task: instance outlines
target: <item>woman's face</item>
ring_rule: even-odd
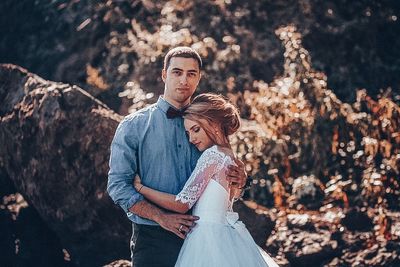
[[[215,144],[214,143],[206,133],[204,129],[200,126],[198,122],[187,119],[184,120],[184,125],[187,133],[189,137],[189,141],[196,146],[199,151],[203,151]]]

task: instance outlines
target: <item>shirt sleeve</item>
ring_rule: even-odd
[[[200,157],[194,170],[188,180],[185,184],[183,190],[176,195],[175,200],[184,203],[188,203],[191,209],[204,191],[208,183],[213,176],[221,170],[223,166],[223,163],[220,155],[215,152],[208,150],[206,150]]]
[[[108,175],[108,182],[107,189],[108,193],[114,202],[120,206],[127,213],[134,204],[144,199],[143,196],[136,191],[133,185],[133,180],[138,170],[137,161],[138,137],[135,130],[137,127],[132,120],[124,119],[119,125],[117,129],[111,145],[111,149],[109,165],[110,169]]]

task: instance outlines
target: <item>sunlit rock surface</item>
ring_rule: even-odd
[[[120,118],[103,104],[75,86],[47,81],[19,67],[11,65],[0,65],[0,102],[7,104],[0,106],[0,140],[2,148],[0,152],[0,163],[1,167],[14,184],[16,188],[35,209],[43,220],[57,235],[67,250],[72,256],[73,261],[82,266],[98,266],[119,257],[127,257],[129,252],[128,243],[131,230],[129,222],[106,194],[109,147],[116,127]]]

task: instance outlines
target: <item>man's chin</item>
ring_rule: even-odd
[[[176,97],[177,102],[184,104],[182,103],[188,103],[186,104],[190,103],[190,97],[191,97],[190,95],[182,94]]]

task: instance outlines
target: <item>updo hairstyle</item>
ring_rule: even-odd
[[[218,145],[218,134],[215,130],[215,126],[219,127],[225,138],[234,133],[238,130],[241,124],[239,113],[237,107],[224,98],[223,96],[210,93],[204,93],[195,97],[184,113],[183,118],[198,122],[202,128],[206,131],[207,135]]]

